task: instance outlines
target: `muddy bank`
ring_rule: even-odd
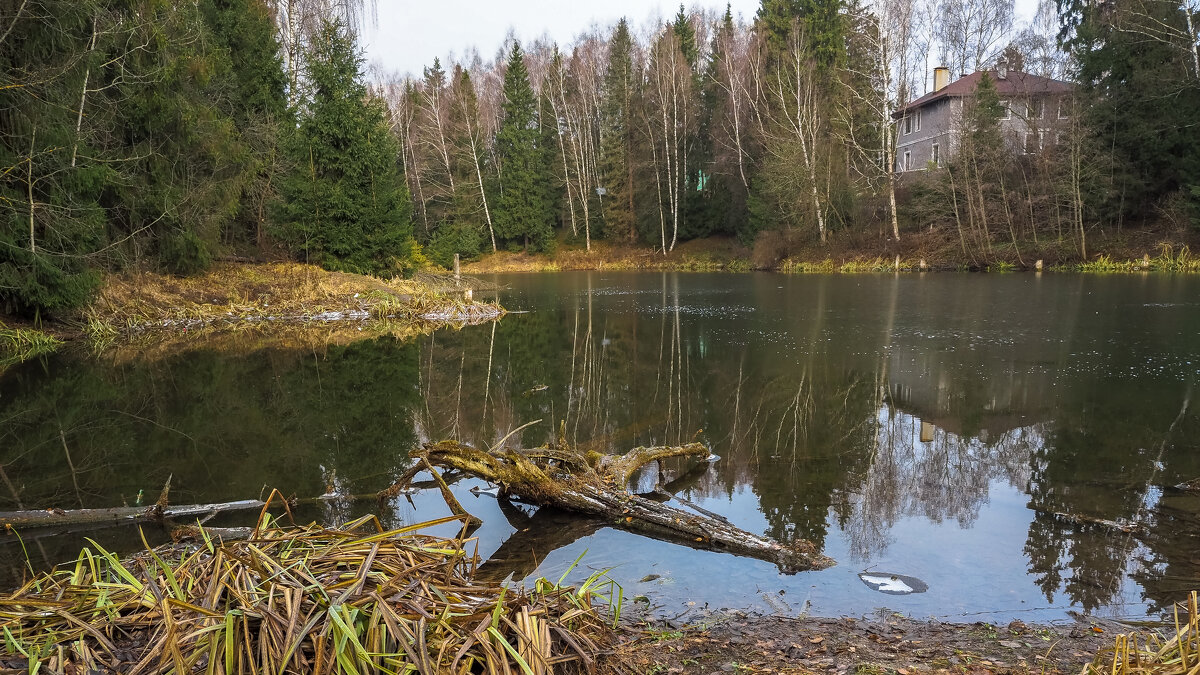
[[[621,652],[635,672],[697,674],[720,673],[804,673],[907,674],[919,672],[990,673],[1078,673],[1125,628],[1111,622],[1082,619],[1067,624],[1037,625],[1017,621],[999,625],[985,623],[957,624],[918,620],[884,612],[868,618],[795,618],[771,616],[750,616],[740,613],[716,614],[683,627],[667,623],[649,623],[640,636],[622,646]]]

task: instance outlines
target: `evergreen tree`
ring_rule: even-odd
[[[538,184],[543,187],[545,204],[550,216],[549,224],[551,228],[562,222],[566,206],[564,196],[569,188],[569,176],[563,173],[560,153],[564,151],[558,135],[562,132],[560,121],[556,115],[546,87],[543,87],[543,93],[538,98],[538,131],[537,146],[540,157]],[[561,68],[561,60],[556,53],[555,58],[556,65]],[[544,233],[541,240],[545,240]],[[539,245],[539,249],[545,248]]]
[[[606,236],[634,240],[637,235],[634,206],[633,153],[635,126],[633,111],[637,82],[635,78],[632,53],[633,43],[626,20],[622,18],[614,31],[609,47],[608,61],[603,86],[603,99],[601,105],[601,147],[600,168],[601,184],[605,191],[602,203]]]
[[[702,156],[701,168],[706,174],[705,210],[700,218],[710,224],[711,231],[737,235],[748,242],[754,237],[747,230],[747,188],[743,177],[748,172],[743,157],[738,157],[749,140],[749,125],[734,117],[744,113],[733,105],[735,97],[745,98],[741,82],[731,79],[731,71],[740,68],[739,64],[730,62],[730,55],[726,53],[733,45],[736,30],[729,4],[713,36],[704,84],[701,126]]]
[[[679,41],[679,47],[690,68],[695,72],[699,56],[699,52],[696,40],[696,33],[688,18],[683,4],[681,4],[672,27]]]
[[[818,66],[825,68],[832,68],[844,63],[846,32],[843,15],[844,3],[840,0],[763,0],[757,15],[758,30],[765,35],[768,51],[772,59],[785,51],[792,33],[795,20],[799,18],[799,28],[803,33],[804,41]]]
[[[282,182],[280,203],[281,237],[296,253],[329,269],[385,276],[409,272],[414,264],[415,245],[412,238],[411,202],[398,168],[399,148],[387,125],[383,103],[368,96],[361,69],[362,61],[353,39],[340,22],[325,22],[315,37],[306,58],[306,73],[312,92],[298,126],[287,140],[287,150],[296,169]]]
[[[1064,37],[1075,58],[1085,127],[1090,128],[1098,146],[1108,148],[1107,167],[1112,177],[1112,188],[1091,197],[1110,220],[1153,213],[1146,206],[1178,190],[1193,199],[1200,215],[1200,73],[1194,57],[1196,46],[1186,23],[1185,8],[1176,0],[1117,0],[1099,5],[1078,0],[1060,0],[1059,5],[1065,25]]]
[[[544,150],[539,146],[538,101],[532,89],[520,44],[514,41],[504,76],[502,118],[496,138],[496,152],[500,167],[500,191],[495,218],[497,236],[510,244],[538,250],[545,250],[551,242],[553,216],[546,192],[547,171]]]
[[[98,3],[66,1],[40,3],[24,18],[15,14],[5,40],[0,43],[0,311],[32,315],[44,311],[55,311],[83,303],[97,283],[97,276],[84,261],[102,245],[107,216],[99,201],[106,183],[111,179],[112,167],[96,162],[77,162],[79,149],[87,157],[101,153],[89,142],[80,147],[74,114],[88,69],[102,60],[92,36],[94,20],[98,30],[109,22],[100,23]],[[31,20],[32,12],[55,17],[55,21]]]
[[[279,139],[281,130],[291,119],[286,100],[286,82],[273,20],[269,9],[263,0],[205,0],[201,7],[213,41],[227,52],[230,68],[225,80],[231,116],[249,150],[243,190],[237,214],[223,239],[236,244],[254,243],[260,248],[265,246],[267,207],[274,197],[273,179],[280,170]]]

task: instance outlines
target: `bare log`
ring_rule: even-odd
[[[131,522],[206,515],[212,513],[240,510],[260,509],[266,504],[259,500],[242,500],[230,502],[161,507],[157,504],[144,507],[125,507],[65,510],[60,509],[30,510],[10,512],[0,512],[0,525],[6,528],[27,526],[35,527],[97,523],[117,524]]]
[[[612,458],[592,456],[554,465],[534,459],[546,453],[535,451],[500,451],[489,453],[451,440],[426,445],[412,455],[432,464],[461,471],[499,485],[503,494],[511,494],[525,501],[599,518],[611,525],[668,540],[683,541],[694,547],[707,548],[772,562],[786,573],[829,567],[834,562],[820,553],[811,542],[800,540],[787,545],[753,534],[713,517],[685,511],[631,494],[627,488],[628,477],[640,466],[664,457],[708,455],[707,448],[700,444],[655,448],[638,448],[625,455]],[[564,470],[567,465],[595,467],[573,471]]]

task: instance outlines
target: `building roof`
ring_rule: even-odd
[[[972,96],[984,72],[990,76],[1000,97],[1018,97],[1039,94],[1060,94],[1072,92],[1075,86],[1070,83],[1024,72],[1009,70],[1005,78],[999,78],[996,70],[977,71],[948,84],[940,90],[928,93],[897,110],[892,116],[897,119],[909,110],[923,107],[944,98]]]

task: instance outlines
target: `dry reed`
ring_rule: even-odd
[[[265,517],[247,541],[221,542],[200,530],[197,542],[153,548],[124,561],[92,542],[74,563],[39,576],[0,600],[0,628],[9,659],[0,658],[0,667],[28,667],[28,672],[147,673],[397,673],[543,673],[593,671],[600,648],[612,637],[612,625],[599,612],[600,587],[612,583],[596,574],[577,590],[539,579],[532,592],[474,583],[476,557],[465,550],[472,540],[424,535],[417,530],[454,521],[457,516],[386,531],[374,516],[363,517],[340,528],[276,526]]]
[[[1179,604],[1174,607],[1174,631],[1166,636],[1156,632],[1122,634],[1115,637],[1113,647],[1100,652],[1092,663],[1085,666],[1082,675],[1195,675],[1200,672],[1200,616],[1197,605],[1197,591],[1192,591],[1184,609],[1186,615],[1181,623]]]

